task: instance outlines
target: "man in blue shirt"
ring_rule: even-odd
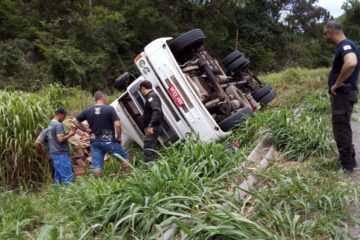
[[[333,60],[332,70],[331,71],[328,78],[328,86],[330,95],[332,118],[333,132],[339,154],[339,160],[343,169],[352,172],[356,166],[355,153],[354,147],[352,143],[352,131],[350,122],[353,106],[357,101],[358,95],[358,82],[360,66],[360,53],[356,45],[350,40],[346,38],[340,25],[330,20],[325,26],[323,30],[323,35],[326,41],[337,46]]]
[[[74,177],[71,160],[70,153],[70,148],[68,143],[68,139],[74,135],[75,131],[72,130],[67,133],[65,133],[64,127],[62,123],[65,119],[67,114],[64,108],[57,108],[55,112],[54,118],[50,121],[49,126],[49,130],[47,134],[48,144],[50,156],[53,161],[54,170],[55,170],[54,176],[54,180],[55,184],[61,184],[59,183],[69,184],[73,181]]]

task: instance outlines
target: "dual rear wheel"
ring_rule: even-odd
[[[178,37],[174,39],[169,42],[169,47],[178,62],[181,63],[185,62],[187,57],[194,51],[200,48],[203,44],[206,37],[202,30],[197,28],[184,33]],[[222,63],[227,73],[235,73],[247,69],[251,62],[246,58],[244,54],[239,51],[234,51],[227,56],[223,59]],[[244,121],[248,117],[253,116],[253,112],[249,106],[244,106],[235,112],[225,119],[218,123],[220,127],[223,131],[228,131],[236,125]],[[276,97],[276,93],[272,90],[270,86],[265,85],[264,87],[260,88],[257,92],[253,94],[254,99],[264,105],[268,103]]]

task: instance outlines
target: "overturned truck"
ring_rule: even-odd
[[[181,141],[192,133],[196,133],[200,141],[207,142],[223,138],[231,133],[231,129],[236,125],[244,121],[246,117],[253,117],[253,112],[259,109],[262,105],[266,105],[276,97],[276,92],[269,86],[262,83],[249,69],[250,62],[243,53],[236,51],[232,52],[220,62],[213,58],[205,49],[203,45],[206,36],[201,29],[194,29],[174,38],[160,38],[149,43],[134,61],[141,74],[137,79],[131,73],[124,73],[116,81],[113,87],[120,88],[130,82],[123,94],[111,104],[120,116],[123,128],[123,140],[132,140],[143,147],[144,127],[142,121],[142,116],[144,105],[144,99],[139,90],[140,83],[145,79],[152,82],[153,89],[161,99],[164,116],[159,138],[160,144],[175,143]]]

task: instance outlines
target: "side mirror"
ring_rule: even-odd
[[[136,79],[134,75],[128,72],[126,72],[122,74],[116,79],[114,84],[113,85],[114,88],[118,90],[123,90],[127,85],[129,83],[135,80]]]

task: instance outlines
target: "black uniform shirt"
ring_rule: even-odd
[[[115,110],[112,106],[104,105],[95,105],[86,109],[78,115],[76,117],[77,121],[81,122],[87,120],[91,129],[95,134],[96,139],[104,141],[114,141],[115,135],[114,122],[120,119],[119,118]]]
[[[343,59],[346,54],[349,53],[354,53],[356,54],[358,63],[351,75],[344,83],[346,84],[346,83],[350,84],[355,88],[356,88],[360,67],[360,54],[358,49],[354,43],[350,40],[349,39],[345,39],[338,44],[334,57],[333,62],[332,69],[328,78],[328,85],[330,89],[332,85],[334,85],[341,71],[342,67],[344,63]]]
[[[154,91],[150,91],[145,97],[146,102],[145,103],[143,117],[143,123],[145,128],[159,126],[161,123],[162,117],[163,115],[161,107],[161,101],[159,97]]]

